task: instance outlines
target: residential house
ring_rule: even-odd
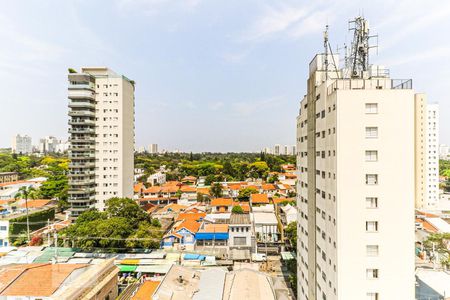
[[[298,211],[297,213],[297,208],[288,204],[284,206],[282,206],[280,207],[285,219],[286,225],[291,224],[289,223],[295,222],[297,221]]]
[[[253,206],[258,206],[268,204],[270,203],[269,199],[267,194],[251,194],[250,199],[250,205]]]
[[[249,214],[232,214],[230,218],[229,227],[229,240],[228,244],[230,249],[243,249],[248,250],[252,253],[255,252],[256,247],[255,236],[253,229],[251,220]]]
[[[162,246],[164,248],[178,248],[190,250],[193,250],[196,242],[195,236],[199,229],[200,225],[199,221],[187,219],[189,220],[180,220],[175,223],[171,231],[163,237]]]
[[[166,183],[166,174],[160,171],[150,175],[147,180],[148,183],[153,186],[158,185],[162,185]]]
[[[227,246],[229,237],[228,228],[228,224],[211,224],[203,223],[198,231],[195,236],[196,242],[196,247],[203,247],[210,246],[214,247],[219,246]]]
[[[278,226],[278,220],[275,213],[262,212],[255,212],[251,214],[254,225],[256,236],[258,242],[276,242],[280,240],[280,232]]]
[[[220,213],[231,212],[233,204],[233,200],[230,198],[217,198],[210,201],[212,202],[210,204],[211,208],[211,212],[214,213]]]

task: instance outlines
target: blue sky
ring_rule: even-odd
[[[333,49],[351,41],[347,21],[361,13],[369,19],[373,33],[379,34],[378,56],[374,51],[371,61],[390,67],[392,78],[413,78],[414,90],[427,93],[431,102],[439,102],[441,113],[441,142],[450,144],[450,102],[447,89],[450,79],[450,40],[445,36],[450,29],[450,1],[418,1],[410,0],[357,2],[349,0],[337,1],[190,0],[43,1],[9,1],[2,3],[0,14],[0,117],[0,147],[10,146],[12,136],[18,133],[31,135],[35,141],[46,134],[67,138],[67,67],[78,69],[83,66],[106,66],[136,81],[136,146],[158,143],[161,148],[189,151],[257,151],[266,146],[295,143],[295,121],[299,101],[305,92],[308,64],[316,52],[322,51],[322,32],[326,23],[330,24],[330,39]]]

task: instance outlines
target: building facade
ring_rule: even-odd
[[[18,154],[28,154],[32,153],[33,149],[32,144],[32,139],[30,136],[17,134],[13,139],[12,142],[12,152]]]
[[[38,151],[43,154],[48,153],[55,153],[59,151],[60,147],[61,141],[55,137],[51,136],[47,136],[39,140]]]
[[[430,210],[439,209],[439,119],[439,108],[437,104],[432,104],[428,103],[427,98],[425,94],[416,94],[415,99],[415,151],[416,193],[415,198],[416,208]]]
[[[117,74],[105,67],[97,68],[82,68],[80,73],[69,73],[69,130],[70,138],[69,157],[72,161],[69,165],[69,199],[72,215],[76,216],[90,207],[95,207],[102,211],[105,207],[105,200],[114,197],[133,197],[134,156],[134,82],[123,76]]]
[[[309,78],[307,82],[307,93],[301,101],[297,124],[298,206],[299,210],[298,227],[298,299],[414,299],[414,246],[415,146],[415,97],[411,81],[390,79],[387,72],[370,73],[354,71],[352,76],[346,76],[347,70],[339,68],[337,55],[317,54],[309,65]],[[329,66],[331,61],[334,65],[333,69]]]
[[[148,150],[149,153],[151,154],[155,154],[159,153],[158,150],[158,144],[150,144]]]

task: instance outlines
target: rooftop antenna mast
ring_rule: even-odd
[[[325,73],[325,80],[328,80],[328,63],[329,65],[328,58],[328,27],[329,29],[328,23],[325,28],[324,35],[324,51],[325,59],[324,57]]]
[[[376,48],[378,45],[370,46],[369,40],[374,37],[378,37],[377,35],[371,36],[369,34],[369,25],[367,20],[363,16],[358,16],[353,20],[349,22],[349,31],[354,31],[353,40],[351,46],[349,58],[349,64],[351,68],[351,78],[363,78],[363,72],[368,71],[369,67],[369,52],[370,48]]]

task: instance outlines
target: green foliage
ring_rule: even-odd
[[[241,206],[233,206],[232,211],[232,213],[239,214],[243,214],[244,212],[244,211]]]
[[[207,176],[206,185],[210,185],[213,181],[221,181],[219,176],[230,181],[244,180],[249,177],[258,177],[265,178],[268,172],[273,171],[281,172],[281,164],[295,164],[295,156],[276,156],[266,154],[262,155],[258,153],[178,153],[153,154],[137,153],[135,159],[135,167],[144,169],[147,176],[157,170],[161,165],[165,165],[168,171],[166,175],[168,180],[179,180],[185,176]]]
[[[259,192],[253,187],[248,187],[240,190],[239,191],[238,197],[237,197],[239,201],[248,201],[251,195],[251,194],[255,194]]]
[[[292,222],[290,223],[289,223],[285,230],[286,237],[289,239],[290,243],[291,244],[294,251],[296,251],[297,247],[297,222]]]
[[[71,241],[75,247],[79,247],[85,250],[92,250],[96,248],[101,248],[107,250],[114,251],[125,248],[158,248],[162,236],[161,225],[157,219],[153,219],[131,199],[127,198],[112,198],[106,201],[107,208],[104,213],[96,210],[90,210],[85,212],[78,217],[75,223],[62,231],[62,238]]]
[[[31,232],[46,226],[48,220],[54,220],[55,214],[55,210],[53,209],[49,209],[36,212],[29,213],[30,232]],[[15,241],[19,239],[20,241],[20,237],[16,237],[22,234],[22,232],[26,232],[27,228],[26,223],[27,219],[25,215],[16,218],[10,219],[9,234],[10,238],[9,239],[11,244],[14,244]]]
[[[210,192],[211,196],[215,197],[217,198],[222,196],[222,191],[223,189],[221,184],[219,183],[214,183],[210,188]]]
[[[27,232],[25,231],[21,231],[16,237],[12,238],[10,236],[10,244],[16,247],[19,247],[27,244],[28,237],[27,236]]]
[[[77,73],[77,71],[76,70],[72,68],[68,68],[68,73],[74,74],[72,73]]]

